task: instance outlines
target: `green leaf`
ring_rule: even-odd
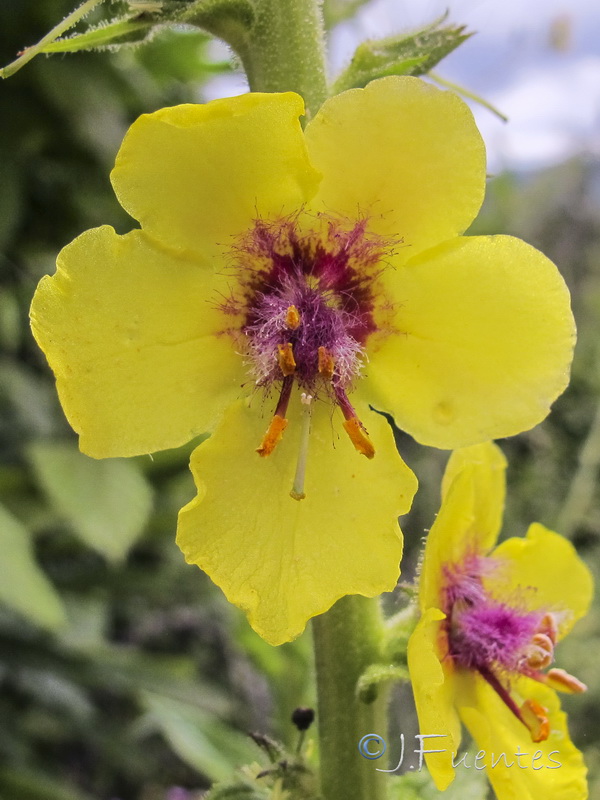
[[[61,600],[53,585],[47,579],[35,560],[30,535],[24,526],[0,505],[0,547],[2,570],[2,579],[0,583],[0,600],[27,617],[35,623],[49,629],[57,629],[66,622],[65,614]]]
[[[51,30],[35,45],[25,48],[16,60],[0,70],[0,77],[7,78],[14,74],[39,53],[62,53],[92,50],[113,49],[122,45],[142,42],[158,27],[176,23],[186,22],[188,15],[205,14],[204,7],[208,8],[210,13],[223,13],[220,8],[227,5],[227,15],[237,14],[245,23],[248,13],[248,8],[253,9],[249,0],[204,0],[193,2],[184,0],[129,0],[128,5],[132,12],[108,21],[101,21],[82,32],[67,36],[62,35],[83,19],[97,6],[102,4],[103,0],[86,0],[82,4]],[[189,24],[194,24],[192,19]]]
[[[90,27],[86,32],[58,39],[42,47],[40,52],[47,53],[70,53],[88,50],[99,50],[115,47],[126,43],[130,44],[143,41],[155,25],[153,20],[139,20],[129,15]]]
[[[76,533],[84,542],[111,561],[121,561],[142,532],[149,518],[152,505],[152,494],[150,486],[134,463],[119,459],[94,460],[80,453],[73,444],[61,442],[48,443],[42,442],[29,447],[29,456],[38,481],[55,508],[70,524]]]
[[[216,718],[199,707],[181,702],[151,692],[143,691],[141,696],[153,722],[161,730],[173,749],[183,761],[213,781],[227,780],[235,768],[241,764],[255,760],[256,752],[248,737],[225,725]]]
[[[83,3],[50,31],[36,44],[23,50],[17,59],[5,67],[0,70],[0,77],[7,78],[14,74],[43,50],[45,46],[54,41],[66,31],[73,27],[78,21],[84,18],[91,11],[103,1],[101,0],[85,0]]]
[[[465,32],[465,27],[452,24],[444,25],[445,15],[424,28],[414,32],[394,36],[379,40],[368,40],[358,46],[350,64],[335,82],[333,92],[335,94],[351,88],[362,88],[375,79],[391,75],[407,75],[418,76],[427,73],[446,56],[473,34]]]

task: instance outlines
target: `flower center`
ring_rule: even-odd
[[[509,690],[511,677],[522,675],[560,690],[572,693],[585,691],[585,685],[561,669],[542,671],[553,662],[558,633],[558,614],[544,610],[530,611],[492,598],[483,586],[483,577],[500,567],[494,559],[472,556],[459,565],[447,566],[445,570],[444,606],[449,655],[457,666],[479,672],[513,713],[528,729],[534,742],[544,741],[550,734],[548,711],[534,699],[526,699],[519,704]]]
[[[239,238],[233,250],[237,288],[222,309],[227,313],[235,314],[241,322],[234,332],[236,345],[243,353],[256,386],[269,395],[273,389],[279,392],[273,418],[256,452],[267,457],[281,439],[287,424],[286,413],[295,385],[301,393],[303,405],[301,447],[308,448],[311,401],[327,401],[339,407],[344,417],[344,427],[356,449],[369,458],[374,457],[375,450],[348,397],[362,371],[366,358],[366,344],[372,337],[388,333],[390,304],[386,303],[379,278],[394,243],[369,232],[365,218],[352,223],[323,215],[311,216],[302,213],[274,221],[257,220],[251,229]],[[300,499],[305,495],[297,479],[291,496]],[[299,456],[299,466],[307,460],[305,452]]]

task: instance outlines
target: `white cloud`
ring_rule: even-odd
[[[477,120],[488,147],[490,169],[496,170],[503,166],[530,168],[558,162],[567,158],[575,152],[588,151],[600,153],[600,56],[582,58],[548,68],[533,68],[520,75],[512,84],[496,94],[488,98],[510,118],[506,126],[481,109],[476,111]]]

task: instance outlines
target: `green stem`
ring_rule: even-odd
[[[327,96],[327,86],[325,74],[325,57],[324,30],[321,3],[317,0],[256,0],[256,15],[247,49],[240,54],[252,91],[271,92],[295,91],[304,97],[308,118],[314,115]]]
[[[357,682],[368,666],[380,660],[383,635],[383,624],[378,600],[349,595],[341,599],[325,614],[313,619],[313,632],[316,665],[321,776],[322,794],[326,800],[384,800],[386,792],[386,780],[390,777],[376,770],[386,768],[385,759],[372,760],[362,757],[358,750],[358,743],[364,735],[375,733],[386,739],[387,725],[387,691],[380,688],[377,697],[366,703],[357,697]],[[377,745],[372,744],[370,750],[375,754]]]
[[[96,6],[100,4],[104,0],[87,0],[65,18],[62,22],[57,25],[36,44],[25,49],[17,59],[2,69],[0,69],[0,77],[5,78],[10,77],[36,56],[47,45],[51,43],[84,17]]]

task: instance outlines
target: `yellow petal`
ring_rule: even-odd
[[[253,93],[199,105],[180,105],[141,116],[130,128],[121,146],[111,178],[117,195],[124,208],[141,222],[146,232],[172,247],[212,253],[215,247],[230,248],[233,235],[243,233],[257,217],[286,214],[295,211],[314,194],[319,176],[308,162],[304,140],[298,117],[303,113],[303,102],[297,94],[263,94]]]
[[[61,402],[71,425],[80,435],[81,450],[94,457],[131,456],[180,445],[213,426],[224,405],[239,394],[244,377],[242,365],[229,337],[221,333],[227,321],[216,306],[224,281],[201,264],[155,246],[139,230],[120,237],[108,226],[85,232],[60,253],[56,275],[41,280],[31,308],[32,331],[54,371]]]
[[[525,538],[510,538],[498,546],[493,552],[493,558],[504,567],[484,579],[484,585],[493,595],[506,597],[509,592],[524,602],[528,609],[545,609],[556,612],[560,638],[571,629],[575,622],[587,613],[593,596],[593,578],[587,566],[578,556],[574,547],[567,539],[535,522],[530,527]]]
[[[473,484],[473,515],[476,521],[476,527],[480,537],[478,547],[479,552],[484,553],[494,544],[501,528],[506,490],[505,473],[507,462],[500,448],[491,441],[482,444],[460,449],[453,452],[448,462],[442,481],[442,501],[446,498],[450,487],[459,474],[466,470],[471,473]]]
[[[503,510],[505,490],[504,473],[506,462],[500,450],[492,442],[457,451],[452,455],[445,472],[443,483],[443,503],[427,538],[420,578],[419,599],[421,610],[438,605],[442,602],[442,590],[447,566],[462,563],[467,555],[479,554],[484,556],[495,543],[499,531]]]
[[[198,487],[198,496],[180,512],[177,540],[188,562],[198,564],[223,590],[228,599],[246,612],[255,631],[273,645],[293,639],[303,630],[309,618],[328,609],[340,597],[347,594],[376,595],[393,588],[398,577],[402,545],[396,516],[408,511],[417,481],[397,454],[389,426],[383,417],[367,410],[363,417],[376,448],[375,459],[369,460],[357,453],[343,430],[339,411],[332,417],[328,403],[315,403],[309,446],[304,500],[290,498],[300,445],[301,431],[299,397],[293,396],[284,436],[270,456],[261,459],[255,452],[269,424],[267,405],[256,397],[251,409],[242,401],[231,406],[214,436],[197,448],[190,464]]]
[[[397,271],[389,270],[382,276],[397,305],[396,334],[387,337],[378,352],[370,353],[369,384],[376,395],[374,402],[393,414],[398,425],[424,444],[445,448],[457,448],[515,434],[532,427],[546,417],[551,403],[567,386],[575,334],[567,289],[555,266],[541,253],[518,239],[504,236],[458,238],[428,252]]]
[[[486,767],[488,777],[499,800],[540,800],[544,798],[556,798],[562,800],[583,800],[587,797],[586,770],[582,756],[570,740],[566,723],[566,715],[562,712],[555,692],[524,677],[511,687],[512,693],[517,699],[534,699],[548,710],[551,730],[549,738],[545,742],[533,743],[525,726],[516,718],[491,687],[479,676],[472,673],[463,673],[457,680],[457,700],[460,716],[473,737],[475,744],[467,762],[473,770],[475,754],[482,751],[486,755],[478,760],[477,768]]]
[[[476,216],[483,198],[485,179],[485,149],[470,110],[455,94],[442,91],[416,78],[408,77],[391,77],[371,82],[365,89],[350,90],[327,100],[306,129],[306,137],[312,162],[325,175],[318,194],[313,203],[314,207],[355,218],[358,212],[370,216],[370,227],[379,233],[401,238],[403,243],[398,249],[399,258],[406,260],[422,250],[463,232]]]
[[[454,771],[452,767],[452,753],[457,751],[461,741],[460,722],[453,705],[454,696],[452,666],[450,661],[446,660],[444,669],[441,662],[443,656],[440,645],[441,621],[446,617],[438,608],[429,608],[420,619],[409,641],[408,650],[408,662],[419,723],[419,731],[422,736],[437,736],[423,739],[423,750],[443,749],[443,752],[425,755],[425,759],[427,766],[438,789],[445,790],[454,778]]]

